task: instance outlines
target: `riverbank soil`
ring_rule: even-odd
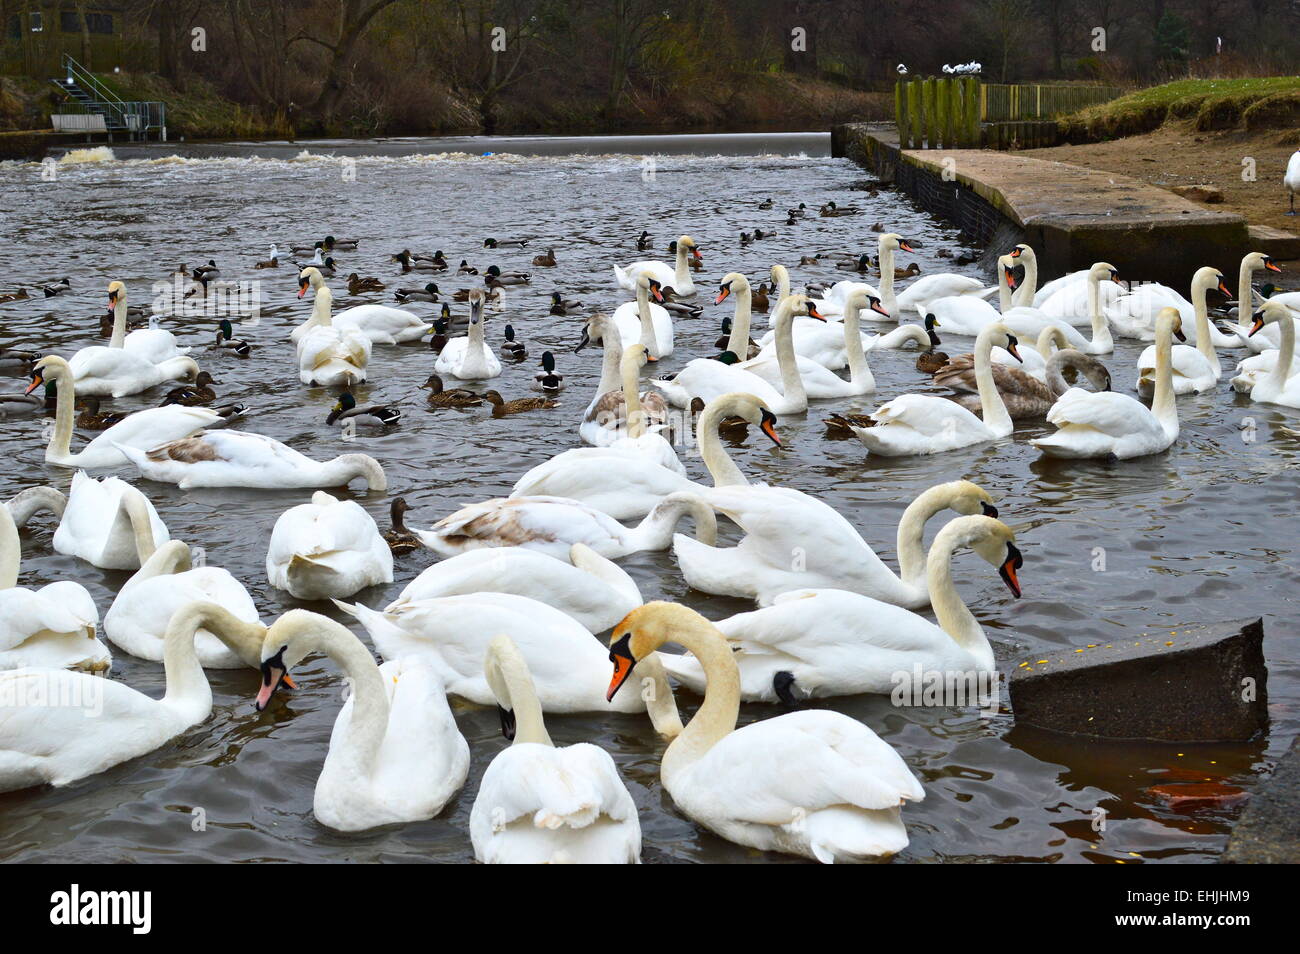
[[[1209,184],[1221,190],[1224,201],[1205,208],[1236,212],[1244,216],[1250,225],[1264,225],[1294,233],[1300,232],[1300,216],[1285,216],[1289,205],[1282,180],[1288,158],[1300,145],[1300,132],[1251,134],[1240,130],[1197,131],[1190,123],[1169,123],[1150,133],[1103,142],[1024,150],[1024,156],[1072,163],[1087,168],[1126,175],[1170,190],[1178,186]],[[1242,181],[1245,158],[1254,158],[1255,181]]]

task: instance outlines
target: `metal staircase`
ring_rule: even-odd
[[[77,114],[102,116],[105,128],[110,134],[115,131],[124,131],[132,138],[146,138],[151,131],[156,131],[165,139],[165,104],[160,102],[124,101],[67,53],[61,57],[65,76],[50,80],[67,98],[60,115]]]

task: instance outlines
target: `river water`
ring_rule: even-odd
[[[385,528],[390,495],[404,494],[413,506],[407,522],[424,527],[464,503],[505,494],[524,469],[578,442],[577,423],[599,375],[599,349],[573,354],[582,320],[548,316],[551,290],[607,310],[623,301],[609,267],[640,259],[633,238],[648,228],[660,259],[669,240],[686,231],[700,242],[707,268],[695,278],[708,302],[702,319],[677,322],[677,351],[655,374],[709,352],[732,303],[710,304],[717,279],[733,268],[758,279],[774,261],[790,265],[796,283],[843,277],[832,266],[795,267],[804,252],[874,249],[877,221],[915,240],[922,273],[955,270],[940,249],[960,250],[958,235],[893,191],[855,192],[864,172],[828,155],[828,137],[816,134],[725,136],[133,146],[68,156],[54,165],[0,164],[0,216],[6,239],[4,287],[70,276],[72,293],[0,305],[0,340],[65,355],[93,343],[109,280],[125,281],[137,305],[182,262],[218,261],[227,279],[261,280],[261,324],[240,331],[256,348],[248,361],[208,350],[213,328],[205,319],[166,320],[219,382],[219,396],[254,408],[243,427],[273,436],[320,460],[359,449],[383,461],[390,494],[350,491]],[[826,411],[863,411],[924,382],[909,351],[872,354],[877,396],[815,404],[807,417],[782,417],[783,449],[752,436],[731,450],[750,477],[814,493],[844,514],[889,562],[898,518],[911,498],[932,484],[965,476],[992,491],[1025,556],[1017,602],[983,562],[964,556],[954,570],[960,591],[989,633],[1003,672],[1040,655],[1193,623],[1264,616],[1273,724],[1268,739],[1237,746],[1085,745],[1014,729],[1008,711],[987,719],[972,709],[896,709],[882,696],[822,702],[864,721],[899,752],[926,787],[926,800],[905,809],[911,844],[895,861],[1213,861],[1240,808],[1173,811],[1151,787],[1172,779],[1211,777],[1251,791],[1298,729],[1300,654],[1287,634],[1296,622],[1297,568],[1293,509],[1297,486],[1295,415],[1221,390],[1179,398],[1183,435],[1169,453],[1122,464],[1044,462],[1025,441],[1051,428],[1023,422],[1009,441],[934,457],[870,461],[858,441],[829,441],[820,422]],[[436,820],[346,837],[314,822],[311,797],[340,701],[341,679],[328,660],[312,659],[297,674],[301,691],[261,715],[251,705],[259,677],[251,671],[213,671],[214,715],[158,751],[67,788],[0,795],[0,859],[15,861],[471,861],[467,820],[482,771],[503,745],[495,711],[455,704],[473,759],[468,784]],[[295,298],[295,269],[251,270],[272,244],[308,243],[328,233],[361,239],[360,250],[336,255],[342,269],[410,285],[387,256],[405,247],[534,273],[531,287],[508,292],[506,314],[489,318],[489,340],[497,345],[509,319],[530,356],[490,383],[508,397],[528,394],[540,352],[553,349],[567,386],[557,410],[495,422],[482,410],[429,412],[417,388],[434,361],[425,346],[377,347],[359,401],[400,402],[405,419],[392,433],[345,442],[323,422],[334,396],[300,385],[288,332],[311,307]],[[298,604],[337,616],[331,605],[300,604],[266,583],[264,549],[276,516],[310,496],[307,491],[196,490],[142,483],[174,537],[199,546],[246,585],[267,622]],[[660,745],[644,717],[548,717],[556,744],[591,740],[612,753],[640,810],[646,861],[771,862],[791,859],[747,851],[703,832],[675,812],[658,779]],[[87,585],[103,614],[126,577],[53,553],[48,515],[24,532],[23,586],[70,578]],[[39,418],[0,421],[1,494],[46,482],[67,490],[72,472],[44,464]],[[688,590],[667,551],[622,560],[647,599],[679,600],[716,619],[751,607]],[[161,666],[115,652],[114,677],[157,697],[164,690]],[[432,559],[424,552],[398,558],[395,583],[359,593],[359,601],[382,607]],[[862,216],[784,223],[783,208],[832,200],[864,206]],[[1118,387],[1131,388],[1138,347],[1125,339],[1107,360]],[[531,237],[529,249],[485,253],[483,237]],[[740,248],[739,231],[774,228],[776,237]],[[353,300],[335,279],[336,307],[389,297],[391,291]],[[531,269],[531,256],[553,245],[559,266]],[[742,722],[777,715],[773,707],[744,706]],[[114,402],[130,410],[157,401],[157,394]],[[191,829],[196,806],[206,813],[206,830]],[[444,290],[465,286],[453,276],[434,277]],[[951,339],[943,350],[969,350],[970,339]],[[703,479],[702,461],[690,457],[687,470]],[[684,715],[699,701],[681,694]]]

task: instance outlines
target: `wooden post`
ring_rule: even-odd
[[[946,148],[951,148],[951,119],[949,95],[949,88],[950,80],[944,78],[936,79],[935,91],[936,134],[934,146],[942,146]]]
[[[895,86],[895,119],[899,140],[900,148],[904,149],[908,148],[907,137],[907,104],[904,80],[897,80]]]
[[[911,80],[906,83],[906,91],[908,122],[906,137],[908,149],[915,148],[919,145],[917,132],[920,121],[920,93],[919,80]]]
[[[936,93],[937,82],[934,77],[926,78],[924,92],[925,130],[926,148],[935,148],[937,144],[937,126]]]
[[[960,148],[960,134],[962,127],[962,108],[961,91],[962,83],[960,79],[954,79],[948,83],[949,105],[949,127],[946,132],[945,139],[945,146],[952,148]]]
[[[965,137],[971,148],[980,148],[980,83],[974,76],[965,78],[965,84],[966,99],[970,107],[966,113],[967,128]]]

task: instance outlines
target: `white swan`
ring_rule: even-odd
[[[979,417],[960,405],[941,397],[925,394],[906,394],[885,403],[870,415],[876,426],[851,428],[871,453],[884,456],[901,456],[940,453],[1011,436],[1014,426],[994,381],[991,365],[991,351],[994,346],[1003,347],[1014,357],[1018,357],[1017,340],[1001,322],[986,326],[976,339],[974,351],[974,367],[981,409]]]
[[[657,462],[671,469],[685,472],[671,445],[661,439],[659,443],[644,437],[636,439],[635,444],[624,444],[631,418],[626,395],[636,391],[632,412],[643,411],[647,424],[664,424],[667,419],[667,402],[658,390],[639,391],[639,373],[642,362],[636,364],[633,377],[637,382],[625,393],[622,386],[628,381],[622,344],[617,330],[607,316],[599,313],[591,316],[584,325],[582,337],[574,351],[580,351],[592,341],[600,341],[603,351],[601,374],[594,394],[583,415],[578,434],[584,442],[595,447],[622,446],[642,452],[658,450]]]
[[[436,816],[463,785],[468,772],[469,750],[450,710],[442,682],[429,660],[416,655],[377,666],[369,650],[345,627],[321,615],[298,609],[285,613],[266,632],[261,651],[263,679],[257,698],[257,709],[263,709],[290,669],[310,653],[319,651],[329,655],[341,669],[351,690],[336,719],[314,794],[313,814],[324,826],[340,831],[360,831],[380,826],[424,820]]]
[[[1221,374],[1221,366],[1211,337],[1206,298],[1209,289],[1217,288],[1227,295],[1231,294],[1223,283],[1223,276],[1216,268],[1206,266],[1198,269],[1193,278],[1191,289],[1197,334],[1195,346],[1181,345],[1172,347],[1171,360],[1174,394],[1197,393],[1214,389]],[[1137,362],[1138,375],[1135,387],[1140,393],[1149,394],[1153,391],[1156,368],[1156,349],[1154,345],[1144,349]]]
[[[151,503],[141,491],[117,477],[96,480],[79,470],[73,477],[67,504],[52,542],[56,552],[77,557],[103,569],[136,570],[151,556],[156,548],[169,539],[168,530]]]
[[[126,334],[127,312],[125,287],[119,281],[109,285],[110,305],[115,309],[112,335],[109,346],[92,346],[78,350],[66,364],[78,392],[88,395],[119,397],[139,393],[168,380],[185,379],[193,380],[199,372],[198,365],[175,347],[174,338],[167,332],[154,329]]]
[[[153,751],[208,717],[212,708],[212,692],[194,651],[194,634],[201,625],[234,645],[262,642],[263,627],[245,623],[214,604],[192,603],[171,618],[165,640],[164,667],[167,692],[158,701],[124,684],[87,673],[64,670],[25,668],[0,673],[0,793],[45,784],[61,787]]]
[[[67,497],[53,487],[38,485],[23,490],[4,503],[16,526],[20,529],[25,526],[36,513],[44,510],[53,514],[57,519],[61,519],[66,507]]]
[[[1154,399],[1150,409],[1134,398],[1115,392],[1092,392],[1073,387],[1060,397],[1048,412],[1047,420],[1058,427],[1057,433],[1029,442],[1049,456],[1071,458],[1110,457],[1125,459],[1158,453],[1168,448],[1178,436],[1179,426],[1175,394],[1173,389],[1171,360],[1172,338],[1184,340],[1178,308],[1165,307],[1156,320],[1156,362]]]
[[[711,359],[696,359],[690,362],[670,380],[655,380],[650,383],[662,390],[667,400],[676,407],[688,407],[694,397],[698,397],[707,403],[723,394],[736,392],[752,394],[762,400],[774,414],[798,414],[807,410],[807,396],[801,376],[791,337],[791,323],[797,310],[806,310],[812,318],[821,318],[810,300],[805,295],[791,295],[781,300],[776,310],[775,323],[778,360],[780,364],[782,387],[780,391],[757,375],[740,367]]]
[[[77,453],[72,453],[70,447],[74,426],[76,385],[67,362],[57,356],[46,356],[36,363],[29,392],[39,387],[47,380],[57,383],[55,422],[45,453],[46,462],[68,467],[107,468],[126,464],[126,457],[118,448],[125,445],[144,450],[160,443],[185,437],[205,428],[224,424],[224,417],[208,408],[170,405],[137,411],[100,433]]]
[[[681,492],[701,493],[707,488],[638,454],[621,452],[605,453],[591,449],[581,449],[563,453],[526,473],[515,485],[510,498],[546,495],[578,500],[619,520],[644,517],[669,494]],[[697,442],[715,486],[747,482],[721,448],[716,428],[728,417],[739,417],[760,427],[767,436],[780,446],[774,427],[776,418],[757,398],[742,394],[730,394],[717,397],[707,405],[697,420]]]
[[[806,710],[737,727],[741,682],[730,648],[715,627],[697,613],[677,604],[655,602],[636,609],[614,629],[609,652],[615,668],[608,692],[615,698],[641,661],[668,641],[682,645],[697,657],[708,679],[703,705],[662,756],[661,778],[676,807],[698,824],[737,844],[814,858],[825,863],[860,861],[897,853],[908,843],[899,808],[906,801],[923,799],[924,790],[895,751],[861,722],[831,710]]]
[[[1300,378],[1287,374],[1293,365],[1295,354],[1295,326],[1290,310],[1284,305],[1270,299],[1266,301],[1254,315],[1251,334],[1256,334],[1268,324],[1277,324],[1281,329],[1281,346],[1272,369],[1255,383],[1249,392],[1252,400],[1256,402],[1294,407],[1300,407]]]
[[[1108,321],[1116,336],[1151,342],[1155,336],[1155,322],[1159,312],[1165,307],[1174,307],[1179,313],[1183,324],[1188,329],[1185,333],[1189,343],[1199,345],[1195,316],[1195,306],[1174,289],[1160,284],[1149,283],[1120,298],[1105,311]],[[1211,324],[1209,328],[1211,341],[1216,348],[1234,349],[1245,347],[1243,340],[1235,334],[1226,334]]]
[[[688,254],[701,261],[702,257],[696,242],[689,235],[682,235],[676,240],[675,267],[671,269],[660,261],[640,261],[625,267],[613,266],[616,285],[628,291],[636,291],[636,278],[643,274],[659,282],[661,287],[671,287],[678,296],[691,297],[697,292],[691,277],[687,258]]]
[[[845,354],[851,377],[847,381],[837,375],[818,359],[822,356],[809,357],[796,354],[795,362],[807,396],[812,399],[825,399],[861,395],[875,391],[875,380],[867,361],[859,323],[859,312],[866,307],[885,315],[880,299],[858,290],[846,299],[844,321],[835,325],[826,322],[826,328],[840,332],[839,350]],[[739,367],[760,377],[773,386],[780,384],[783,378],[779,355],[765,350],[757,358],[742,363]],[[928,345],[929,339],[922,329],[917,329]]]
[[[494,698],[483,668],[484,653],[491,640],[504,633],[515,642],[531,670],[542,709],[549,713],[600,712],[648,713],[657,732],[671,739],[682,727],[665,672],[657,659],[645,673],[644,692],[612,704],[605,698],[603,674],[607,672],[608,651],[571,617],[544,603],[521,596],[496,592],[484,592],[424,600],[397,601],[381,612],[356,604],[336,603],[341,609],[357,618],[384,659],[395,660],[413,655],[431,660],[450,693],[480,705],[492,705]]]
[[[641,594],[634,580],[619,566],[579,542],[570,547],[568,563],[526,547],[504,547],[470,550],[434,564],[426,569],[403,589],[397,600],[385,609],[390,610],[400,603],[488,591],[513,594],[545,603],[570,616],[590,632],[598,633],[607,629],[642,602]]]
[[[493,864],[639,864],[641,836],[636,806],[607,751],[585,742],[556,748],[549,737],[528,666],[509,636],[498,636],[488,646],[483,668],[502,717],[504,735],[512,743],[495,756],[484,773],[470,816],[470,833],[476,861]]]
[[[735,308],[730,332],[725,350],[736,356],[741,361],[757,355],[751,352],[752,290],[746,275],[739,272],[731,272],[723,276],[714,304],[721,304],[727,297],[735,295]]]
[[[744,701],[796,703],[802,698],[865,694],[888,694],[898,688],[900,673],[911,679],[915,666],[923,673],[996,675],[995,655],[981,626],[963,602],[952,580],[951,562],[957,548],[969,547],[998,570],[1016,598],[1020,593],[1016,572],[1022,560],[1011,530],[999,520],[984,516],[966,516],[952,520],[941,529],[930,551],[927,566],[928,584],[937,624],[902,608],[848,591],[836,589],[801,589],[783,593],[768,607],[730,617],[715,624],[734,650]],[[704,692],[706,678],[698,660],[691,656],[663,655],[667,671],[694,692]]]
[[[844,336],[843,322],[830,320],[823,322],[808,318],[796,318],[792,325],[792,336],[796,354],[832,371],[841,369],[849,364],[847,341]],[[926,325],[904,324],[887,332],[871,335],[859,334],[860,347],[866,352],[898,349],[913,341],[923,349],[935,348],[940,340],[931,329],[940,327],[937,320],[926,319]],[[873,313],[884,313],[882,304],[870,304],[873,300],[868,292],[860,289],[850,294],[845,309],[855,308],[855,316],[860,321],[864,308]],[[769,357],[775,354],[775,332],[771,330],[760,339],[761,348],[758,357]]]
[[[1277,332],[1281,326],[1268,326],[1261,332],[1251,335],[1251,317],[1255,295],[1252,288],[1252,276],[1255,271],[1263,270],[1281,273],[1281,269],[1271,257],[1261,252],[1249,252],[1243,257],[1239,267],[1237,323],[1227,328],[1241,339],[1249,350],[1257,354],[1270,347],[1276,349],[1281,344]]]
[[[244,586],[225,569],[207,565],[193,566],[191,547],[180,540],[171,540],[162,544],[121,588],[104,618],[104,634],[114,644],[132,656],[153,661],[164,660],[166,628],[175,613],[194,602],[217,604],[244,623],[262,625],[257,609]],[[194,648],[200,665],[206,668],[229,669],[260,666],[260,643],[244,647],[244,656],[200,624],[194,636]]]
[[[608,515],[577,500],[559,497],[496,498],[463,507],[426,531],[414,530],[425,546],[444,557],[482,547],[525,546],[565,560],[573,543],[583,543],[599,554],[612,559],[643,550],[661,550],[669,547],[676,524],[688,513],[695,521],[697,537],[711,544],[716,540],[716,520],[712,509],[698,494],[677,492],[667,496],[634,528],[626,527]]]
[[[56,669],[72,668],[93,672],[107,672],[111,667],[111,653],[97,637],[99,615],[93,599],[81,584],[68,580],[57,581],[34,591],[17,586],[21,553],[20,539],[14,518],[8,507],[0,507],[0,671],[27,667]]]
[[[127,291],[122,281],[113,281],[108,285],[109,305],[114,317],[110,347],[121,348],[155,365],[170,359],[188,354],[192,348],[179,346],[175,337],[171,332],[153,327],[133,331],[125,335],[128,316]]]
[[[941,273],[922,276],[897,295],[897,314],[907,311],[914,311],[923,317],[932,311],[932,304],[940,299],[958,296],[984,299],[997,293],[996,286],[985,287],[979,279],[953,273]],[[892,268],[887,272],[892,281],[893,273]],[[892,254],[889,261],[892,266]]]
[[[947,508],[961,515],[998,516],[990,495],[975,483],[959,480],[930,487],[909,504],[899,521],[895,549],[901,572],[896,576],[842,514],[816,498],[796,490],[760,485],[730,485],[707,491],[706,500],[746,532],[736,547],[720,548],[678,535],[672,543],[684,580],[694,588],[709,593],[747,598],[768,606],[781,592],[812,587],[844,589],[909,609],[923,608],[929,602],[923,534],[926,521]]]
[[[175,484],[182,489],[197,487],[245,487],[258,489],[340,487],[358,477],[363,478],[371,490],[387,490],[386,476],[376,460],[364,454],[346,454],[324,462],[316,461],[269,437],[249,432],[224,430],[200,432],[188,438],[163,444],[146,451],[124,447],[120,449],[145,479]]]
[[[1090,326],[1091,339],[1086,342],[1078,332],[1065,332],[1069,346],[1088,354],[1108,354],[1114,351],[1113,339],[1104,309],[1123,296],[1116,269],[1107,262],[1097,262],[1089,269],[1077,272],[1056,281],[1065,283],[1040,306],[1039,297],[1034,294],[1037,277],[1036,257],[1031,246],[1020,244],[1013,252],[998,259],[999,289],[1003,319],[1015,333],[1029,336],[1034,327],[1030,322],[1050,322],[1059,326]],[[1024,264],[1025,279],[1012,296],[1009,287],[1011,270],[1018,261]]]
[[[483,312],[484,292],[476,288],[469,292],[470,318],[466,336],[453,339],[444,346],[435,364],[435,371],[441,374],[449,374],[464,380],[485,380],[501,375],[501,362],[495,354],[484,342]]]
[[[660,285],[642,273],[636,277],[636,300],[619,305],[609,318],[617,328],[624,349],[637,342],[645,346],[652,360],[657,360],[671,355],[674,349],[674,330],[671,315],[660,305],[650,303],[651,295],[661,301]]]
[[[332,293],[323,281],[316,290],[311,318],[299,328],[303,332],[296,340],[300,380],[305,384],[326,387],[350,387],[366,381],[368,363],[371,355],[372,343],[368,337],[354,328],[334,327],[331,316]]]
[[[272,530],[266,560],[267,575],[271,584],[299,599],[312,600],[350,596],[363,588],[393,581],[393,554],[371,517],[356,501],[339,499],[323,491],[315,491],[309,503],[293,507],[281,514]]]

